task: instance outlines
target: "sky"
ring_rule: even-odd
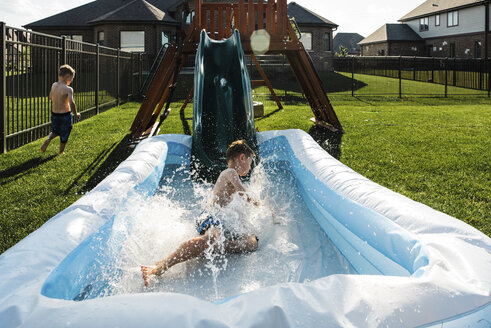
[[[338,32],[356,32],[366,37],[386,23],[395,23],[400,18],[423,2],[423,0],[320,0],[296,0],[297,3],[315,12],[339,25]],[[92,1],[90,0],[0,0],[0,21],[4,21],[10,26],[18,27],[52,15],[78,6]]]

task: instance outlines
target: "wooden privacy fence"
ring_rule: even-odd
[[[119,104],[122,99],[127,99],[130,95],[138,93],[142,78],[142,64],[144,60],[141,54],[134,54],[94,44],[87,43],[6,26],[5,23],[0,23],[0,56],[2,60],[0,82],[0,120],[1,154],[49,134],[50,130],[51,103],[49,96],[51,84],[56,81],[59,66],[66,63],[75,68],[76,74],[73,84],[75,101],[83,119],[99,113],[102,109]]]

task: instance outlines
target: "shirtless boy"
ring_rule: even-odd
[[[43,144],[40,150],[41,152],[45,152],[50,143],[55,137],[60,136],[59,154],[63,154],[67,142],[72,128],[72,114],[70,110],[71,107],[77,119],[80,119],[80,115],[77,111],[73,95],[74,94],[73,89],[69,86],[73,81],[75,73],[74,69],[68,65],[64,65],[60,67],[58,74],[58,82],[53,83],[49,97],[52,102],[51,129],[51,132],[47,139]]]
[[[258,238],[254,235],[238,236],[226,230],[218,218],[211,214],[212,211],[205,209],[196,221],[196,228],[200,236],[189,240],[183,243],[171,254],[166,258],[158,262],[153,267],[141,266],[142,275],[144,280],[145,286],[149,285],[150,278],[155,275],[160,275],[176,264],[198,257],[209,247],[213,247],[220,235],[224,234],[225,240],[224,251],[227,253],[234,253],[251,252],[256,250],[258,246]],[[240,180],[239,176],[245,176],[250,171],[254,153],[244,140],[240,140],[232,143],[228,148],[226,155],[228,166],[219,176],[212,192],[212,197],[208,208],[210,209],[215,207],[222,208],[226,206],[231,202],[233,194],[237,193],[245,197],[250,202],[257,206],[257,202],[252,200],[247,194]]]

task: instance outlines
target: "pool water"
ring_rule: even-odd
[[[256,207],[237,197],[222,213],[221,219],[226,227],[242,234],[255,234],[259,239],[258,251],[251,253],[222,255],[210,252],[196,259],[176,265],[150,283],[150,287],[144,288],[139,265],[152,265],[174,251],[182,241],[198,236],[195,230],[195,219],[206,205],[213,185],[191,181],[188,169],[177,165],[167,165],[163,173],[160,186],[154,196],[145,198],[136,196],[130,199],[119,216],[115,218],[113,230],[126,236],[121,245],[116,245],[120,250],[115,262],[103,269],[106,282],[105,287],[97,291],[91,291],[89,298],[120,294],[148,292],[171,292],[189,294],[212,302],[268,286],[291,282],[305,282],[333,274],[355,273],[351,266],[330,241],[308,210],[296,188],[295,178],[290,171],[285,161],[256,166],[249,181],[243,183],[251,196],[269,205]]]

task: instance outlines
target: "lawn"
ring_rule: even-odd
[[[310,109],[296,92],[289,92],[289,96],[284,101],[285,108],[278,111],[271,100],[265,101],[265,116],[256,120],[258,130],[298,128],[307,131],[329,152],[356,171],[378,183],[404,195],[462,220],[491,236],[490,200],[491,190],[491,143],[491,101],[486,98],[461,99],[457,98],[402,98],[332,96],[332,103],[345,130],[342,136],[312,126]],[[38,152],[42,139],[0,156],[0,252],[4,251],[38,228],[50,218],[71,204],[96,185],[132,152],[128,145],[128,130],[139,107],[138,103],[126,103],[75,125],[65,155],[57,155],[58,140],[52,144],[45,155]],[[162,128],[161,133],[185,133],[179,113],[179,103],[171,105],[174,109]],[[185,113],[185,122],[191,127],[192,106],[188,106]]]

